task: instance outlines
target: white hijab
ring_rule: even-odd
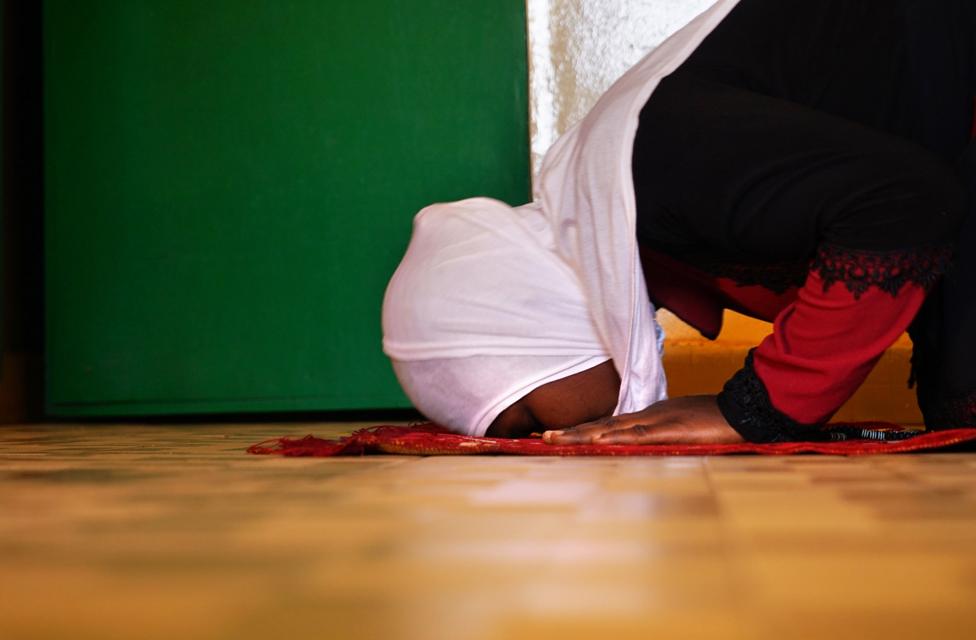
[[[647,294],[636,243],[636,216],[631,169],[632,148],[640,111],[662,77],[676,69],[739,1],[720,0],[679,31],[621,77],[601,98],[587,116],[555,143],[546,156],[535,188],[535,202],[515,209],[495,200],[480,198],[430,206],[416,215],[411,243],[387,290],[383,308],[383,346],[408,397],[428,417],[454,431],[481,436],[500,412],[535,388],[612,359],[622,381],[615,414],[640,410],[666,397],[666,383],[661,362],[662,334]]]

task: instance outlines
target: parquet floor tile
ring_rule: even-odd
[[[356,638],[493,640],[497,638],[971,638],[976,584],[976,454],[924,454],[859,458],[805,457],[630,458],[396,457],[305,459],[247,456],[245,446],[271,436],[309,433],[333,437],[360,425],[324,424],[74,425],[2,426],[0,437],[0,638]]]

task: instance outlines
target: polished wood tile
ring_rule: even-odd
[[[972,638],[972,605],[976,596],[976,454],[927,454],[846,459],[827,457],[759,457],[587,459],[480,457],[293,459],[247,456],[244,447],[267,437],[286,434],[338,435],[359,425],[286,424],[114,425],[0,427],[0,638],[232,638],[287,637],[445,639],[546,638]]]

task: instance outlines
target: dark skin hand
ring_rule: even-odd
[[[728,444],[744,442],[743,438],[729,425],[719,410],[714,394],[673,398],[656,403],[641,411],[617,416],[605,417],[568,429],[546,431],[543,435],[544,441],[550,444],[569,444],[588,443],[611,444]]]
[[[714,396],[693,396],[676,398],[657,403],[640,412],[610,417],[617,403],[620,381],[612,362],[608,361],[593,368],[542,386],[509,407],[497,417],[486,433],[490,437],[517,438],[544,431],[544,440],[551,444],[601,443],[622,444],[710,444],[743,442],[742,438],[727,423],[719,411]]]

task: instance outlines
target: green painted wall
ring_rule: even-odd
[[[4,25],[3,19],[6,8],[4,0],[0,0],[0,90],[6,78],[3,72],[5,66],[2,54],[4,49],[3,43]],[[6,344],[6,327],[4,323],[5,308],[0,308],[0,381],[3,377],[3,363]],[[6,296],[6,273],[3,268],[4,262],[3,250],[4,238],[0,236],[0,288],[0,304],[4,303]],[[3,189],[3,176],[4,172],[2,164],[0,164],[0,231],[5,225],[6,210]],[[4,141],[6,137],[2,108],[4,100],[0,91],[0,150],[5,146]],[[2,161],[2,154],[0,154],[0,161]]]
[[[486,194],[517,204],[529,198],[525,17],[523,0],[87,0],[45,1],[45,117],[47,410],[53,415],[109,415],[236,411],[390,408],[408,406],[380,349],[379,311],[383,290],[405,247],[413,213],[432,202]]]

